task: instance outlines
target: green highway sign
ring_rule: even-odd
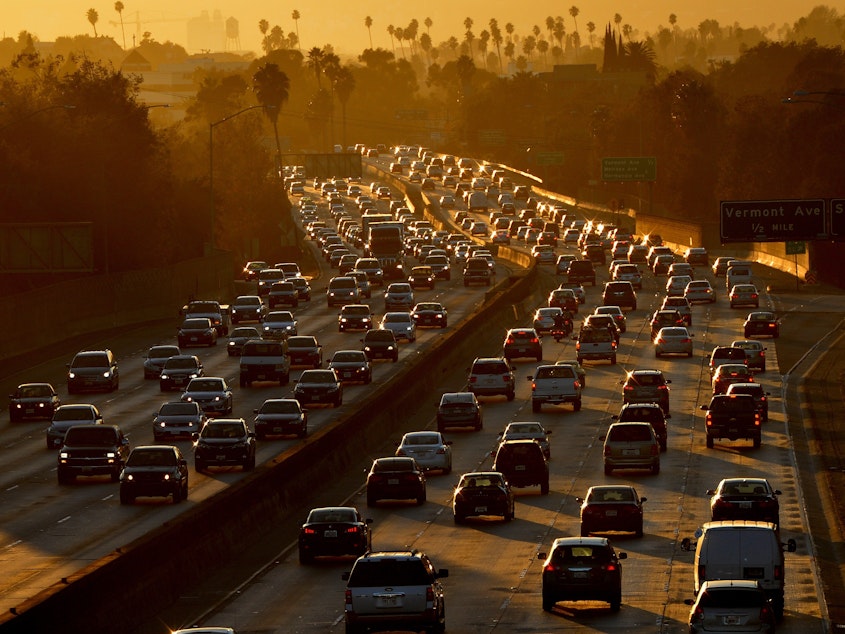
[[[506,138],[505,131],[501,129],[480,129],[478,133],[479,142],[483,145],[488,146],[502,146],[506,145]]]
[[[536,165],[541,166],[564,165],[564,152],[560,151],[547,151],[545,152],[536,152]]]
[[[607,158],[602,158],[602,181],[656,181],[656,157],[609,157]]]
[[[806,243],[803,241],[785,241],[785,253],[788,255],[793,255],[804,254],[806,251]]]

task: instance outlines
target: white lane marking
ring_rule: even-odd
[[[71,519],[72,516],[68,515],[70,516],[66,516],[58,521],[57,524],[60,524],[65,522]]]

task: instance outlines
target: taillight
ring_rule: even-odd
[[[706,569],[706,566],[702,565],[698,565],[698,576],[699,582],[706,579],[705,573]]]
[[[345,600],[346,610],[351,612],[352,610],[352,594],[351,590],[347,589],[345,592]]]
[[[776,565],[775,567],[774,565],[773,575],[776,580],[782,580],[783,578],[783,570],[782,566],[778,565]]]
[[[433,590],[430,586],[426,588],[426,601],[429,602],[433,602],[434,600],[434,592]]]
[[[577,379],[574,384],[574,386],[576,390],[582,387],[579,381]]]
[[[690,621],[702,621],[704,617],[704,612],[702,608],[697,605],[693,610],[690,617]]]
[[[532,392],[536,390],[536,382],[533,381],[531,387]]]
[[[358,533],[360,529],[356,526],[352,526],[354,527],[348,527],[345,532],[348,534],[351,534]]]
[[[668,391],[668,389],[669,389],[667,385],[662,385],[658,387],[659,390],[663,390]]]
[[[755,427],[757,427],[761,426],[761,416],[759,412],[755,412]]]
[[[471,376],[469,380],[469,383],[473,383],[477,382],[477,377],[473,376]]]
[[[634,387],[633,386],[625,385],[623,391],[633,391],[634,389]]]
[[[407,455],[404,449],[401,448],[397,450],[397,456],[405,456]]]
[[[760,622],[770,622],[774,621],[774,615],[772,609],[767,605],[763,605],[760,610]]]
[[[312,534],[316,534],[317,532],[315,529],[311,528],[305,528],[303,532],[306,534],[310,535]]]
[[[443,447],[441,447],[435,452],[439,455],[443,455],[446,453],[446,449]]]
[[[712,426],[712,414],[708,412],[706,415],[705,420],[706,427],[708,427]]]
[[[602,567],[608,572],[612,572],[617,570],[618,566],[614,563],[609,563]]]

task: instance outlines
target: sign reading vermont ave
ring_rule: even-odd
[[[602,175],[601,181],[627,181],[631,182],[646,181],[656,181],[656,157],[610,157],[602,159],[601,165]]]
[[[803,200],[733,201],[721,201],[720,206],[720,235],[722,243],[737,242],[768,242],[809,241],[828,238],[827,219],[825,200],[821,199]]]

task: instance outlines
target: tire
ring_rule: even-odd
[[[615,354],[611,357],[610,364],[611,362],[611,365],[616,365],[617,361],[617,358]]]
[[[513,391],[507,393],[506,397],[508,401],[513,401],[515,397],[515,392]]]
[[[475,425],[475,428],[474,426],[475,431],[481,431],[483,428],[483,421],[479,420]]]
[[[580,531],[580,536],[583,537],[589,537],[590,533],[589,529],[583,524],[581,524]]]
[[[255,456],[251,456],[253,457],[248,458],[246,462],[243,465],[243,471],[253,471],[256,465],[256,461]]]
[[[643,537],[644,533],[643,528],[643,524],[641,521],[635,532],[635,536],[640,538]]]
[[[70,473],[63,471],[57,471],[57,479],[59,485],[65,485],[72,484],[75,480],[75,476]]]
[[[118,464],[115,469],[111,472],[110,477],[110,482],[118,482],[119,480],[120,474],[123,468],[123,464]]]
[[[713,448],[714,446],[714,441],[713,437],[707,435],[706,440],[706,447],[709,448]]]
[[[419,506],[423,505],[426,501],[426,491],[424,490],[421,494],[416,497],[416,504]]]
[[[556,603],[551,597],[547,597],[544,593],[542,600],[542,607],[543,611],[549,612],[553,611],[554,607]]]
[[[377,502],[377,498],[373,495],[368,492],[367,495],[366,499],[366,503],[368,507],[375,506]]]
[[[656,475],[660,473],[660,464],[658,461],[656,464],[652,465],[651,470],[652,475]]]
[[[177,483],[177,487],[172,491],[172,495],[173,503],[176,504],[180,503],[182,500],[182,489],[181,484]]]
[[[573,407],[575,412],[577,412],[581,411],[582,407],[582,401],[583,400],[579,399],[573,403]]]
[[[540,487],[540,491],[542,495],[548,495],[550,489],[549,484],[549,480],[547,477],[544,482],[542,482]]]
[[[660,358],[661,356],[660,352],[656,349],[655,350],[654,354],[655,358]]]
[[[542,403],[540,401],[534,400],[532,402],[532,411],[533,413],[537,413],[541,411],[541,407]]]
[[[757,449],[761,447],[761,443],[762,441],[761,436],[757,435],[753,440],[753,446],[756,450]]]
[[[120,504],[125,505],[134,504],[134,497],[127,493],[121,490],[120,495]]]
[[[297,435],[298,438],[306,438],[307,436],[307,427],[299,431]]]
[[[299,551],[299,563],[302,565],[307,565],[313,563],[313,556],[305,552],[300,548]]]
[[[256,439],[260,441],[262,441],[266,440],[266,435],[264,432],[260,432],[256,431]]]
[[[581,357],[576,357],[576,360],[579,365],[581,365],[583,360]]]
[[[241,376],[239,380],[240,387],[243,388],[249,387],[249,382],[246,377],[242,376]]]
[[[283,374],[279,381],[280,386],[284,386],[289,384],[290,380],[290,374],[288,371],[287,373]]]
[[[206,472],[206,467],[204,463],[200,461],[195,460],[195,471],[198,473],[202,473]]]
[[[610,465],[606,464],[604,466],[604,473],[605,475],[609,475],[612,473],[613,469]]]
[[[616,612],[620,611],[621,607],[621,591],[610,598],[609,602],[610,604],[610,609],[612,612]]]
[[[464,523],[465,519],[462,515],[458,514],[454,514],[453,519],[455,525],[459,525]]]

